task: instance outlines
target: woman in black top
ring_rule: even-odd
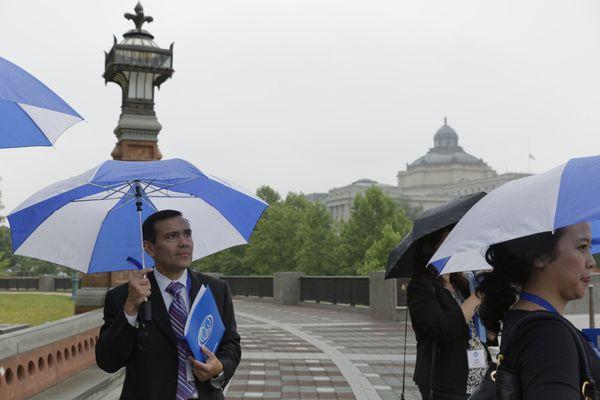
[[[553,233],[547,232],[512,240],[490,246],[486,254],[487,262],[494,267],[493,272],[485,273],[479,289],[484,297],[479,312],[487,329],[498,333],[502,322],[503,340],[508,340],[505,335],[516,322],[532,312],[555,312],[560,319],[568,302],[583,297],[590,281],[590,272],[596,265],[590,252],[591,240],[590,224],[582,223],[559,229]],[[524,400],[547,400],[551,399],[578,400],[582,398],[580,363],[577,347],[568,328],[558,319],[545,319],[528,323],[512,334],[510,350],[503,361],[504,367],[519,376],[521,389],[520,398]],[[596,381],[600,382],[600,362],[588,345],[592,363],[592,371]]]
[[[467,382],[469,377],[477,383],[483,375],[485,368],[470,371],[468,367],[467,354],[471,337],[472,341],[479,340],[473,331],[472,317],[481,300],[474,294],[469,295],[468,281],[461,275],[437,276],[432,267],[426,268],[427,261],[448,234],[451,227],[429,237],[418,250],[422,252],[419,265],[415,266],[416,274],[407,286],[407,300],[411,321],[417,342],[417,355],[413,379],[418,386],[424,400],[429,400],[433,388],[433,399],[463,400],[468,397]],[[483,348],[480,340],[478,346]]]

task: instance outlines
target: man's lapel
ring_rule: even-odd
[[[195,274],[188,270],[188,272],[191,277],[190,305],[190,309],[203,283],[198,277],[197,274]]]
[[[151,285],[151,293],[149,301],[151,302],[152,319],[156,324],[167,336],[176,345],[176,339],[175,334],[171,326],[170,318],[157,282],[152,271],[147,275]]]

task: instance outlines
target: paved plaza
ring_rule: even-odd
[[[399,399],[402,391],[402,375],[404,332],[404,322],[383,322],[370,317],[367,310],[341,306],[326,307],[315,305],[284,306],[264,301],[234,300],[238,329],[242,337],[242,360],[232,380],[226,389],[226,399],[231,400],[268,399],[303,400],[320,399],[353,399],[360,400],[383,399]],[[65,400],[69,399],[118,400],[124,376],[123,370],[113,374],[107,374],[95,366],[35,396],[34,400]],[[416,400],[420,398],[411,378],[415,359],[415,341],[413,331],[408,328],[406,365],[407,369],[405,399]]]
[[[364,313],[351,310],[344,310],[343,306],[328,308],[304,306],[283,306],[265,302],[236,300],[235,307],[239,331],[242,337],[242,360],[227,390],[226,399],[233,400],[258,398],[291,400],[298,399],[399,399],[402,389],[402,374],[404,331],[404,322],[384,322],[373,319]],[[419,399],[418,392],[411,379],[415,357],[415,342],[413,333],[409,326],[407,341],[406,374],[406,399]]]

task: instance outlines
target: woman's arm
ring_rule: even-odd
[[[475,292],[470,295],[461,305],[460,307],[463,314],[464,318],[467,323],[472,319],[476,309],[481,303],[481,299],[477,296]]]
[[[407,290],[407,295],[408,305],[412,321],[429,336],[434,338],[439,341],[448,341],[467,337],[468,333],[468,328],[464,316],[459,307],[452,307],[448,310],[443,310],[441,306],[433,284],[424,277],[417,276],[410,281]]]

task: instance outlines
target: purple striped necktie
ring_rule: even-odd
[[[195,385],[187,381],[187,371],[186,362],[191,352],[184,336],[184,329],[186,322],[188,312],[181,296],[181,289],[185,286],[179,282],[171,282],[165,290],[174,297],[169,309],[169,315],[172,327],[177,340],[178,360],[178,374],[176,400],[187,400],[196,390]]]

